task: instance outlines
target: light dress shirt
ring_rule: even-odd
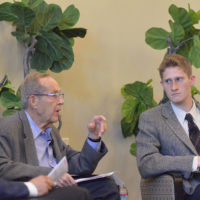
[[[170,101],[173,110],[180,123],[185,131],[185,132],[189,138],[188,122],[185,119],[186,114],[189,113],[192,115],[194,122],[198,127],[200,130],[200,110],[198,109],[197,108],[195,103],[193,100],[193,105],[190,111],[189,112],[185,112],[185,111],[181,109],[176,106],[171,102]],[[198,156],[194,156],[193,162],[192,169],[193,172],[198,170]]]
[[[39,166],[47,167],[51,167],[52,168],[56,166],[57,162],[56,158],[53,155],[53,149],[51,145],[48,148],[49,149],[47,153],[47,143],[46,137],[44,131],[40,129],[37,125],[32,119],[29,114],[25,111],[27,117],[33,134],[33,136],[35,143],[37,155],[39,163]],[[48,128],[46,129],[45,130],[46,134],[49,134],[50,137],[50,133],[52,129],[53,128]],[[50,156],[48,153],[48,152],[50,152]],[[52,159],[49,159],[50,158]]]

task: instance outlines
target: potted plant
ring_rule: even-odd
[[[80,16],[79,10],[73,5],[69,5],[63,12],[59,5],[53,4],[48,4],[43,0],[22,0],[20,1],[14,1],[13,3],[7,2],[0,4],[0,21],[5,21],[10,22],[15,27],[15,31],[11,32],[12,36],[16,37],[18,42],[24,45],[25,51],[23,60],[24,72],[24,77],[33,69],[40,72],[44,72],[50,70],[56,73],[62,72],[64,70],[68,70],[72,65],[74,61],[73,45],[75,37],[85,37],[86,32],[86,28],[73,28],[78,21]],[[7,109],[3,114],[4,115],[12,114],[21,108],[21,104],[18,90],[15,94],[14,88],[9,80],[8,80],[6,75],[0,84],[0,104]]]

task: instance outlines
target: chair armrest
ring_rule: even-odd
[[[168,173],[168,175],[169,175],[173,178],[174,182],[175,198],[176,200],[180,200],[184,199],[185,193],[183,184],[183,180],[181,174],[177,173]]]
[[[173,173],[170,173],[166,174],[162,174],[162,175],[146,179],[141,179],[140,187],[141,189],[142,200],[153,200],[157,199],[162,200],[166,199],[175,200],[183,200],[185,194],[183,186],[183,182],[182,178],[180,174]]]

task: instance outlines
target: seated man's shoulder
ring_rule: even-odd
[[[141,116],[145,116],[160,115],[161,113],[161,109],[162,111],[163,106],[165,106],[165,104],[162,104],[158,105],[152,108],[145,111],[141,114]]]
[[[0,130],[5,129],[9,129],[13,127],[13,128],[17,128],[16,125],[17,127],[20,123],[20,118],[18,116],[18,111],[17,113],[7,116],[1,117],[0,120]]]

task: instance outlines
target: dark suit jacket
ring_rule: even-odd
[[[41,174],[46,175],[50,172],[51,169],[46,167],[40,167],[37,156],[36,149],[31,129],[28,120],[24,111],[20,111],[20,112],[8,117],[3,118],[0,122],[0,177],[10,180],[28,180]],[[60,136],[57,129],[53,127],[51,134],[53,141],[53,148],[54,154],[57,160],[60,161],[64,155],[67,157],[69,168],[69,173],[79,175],[84,175],[91,174],[95,169],[99,161],[105,154],[107,151],[107,149],[102,141],[101,150],[97,153],[86,141],[80,153],[74,150],[68,145],[65,145]]]
[[[3,180],[4,179],[0,178],[0,200],[2,200],[10,198],[10,199],[20,197],[25,197],[29,195],[29,192],[27,188],[24,183],[19,182],[15,182]]]
[[[200,184],[200,174],[192,172],[193,157],[198,155],[194,147],[189,138],[186,134],[185,131],[179,122],[169,102],[165,104],[160,105],[141,114],[139,122],[139,127],[140,131],[136,138],[137,150],[137,161],[139,170],[142,177],[146,178],[161,174],[167,172],[180,172],[184,178],[184,185],[186,193],[192,193],[196,187],[196,186]],[[198,102],[196,107],[200,108]]]

